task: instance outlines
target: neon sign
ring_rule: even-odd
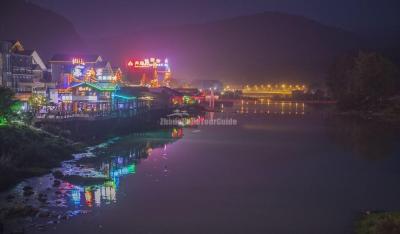
[[[81,58],[73,58],[72,60],[72,64],[80,64],[84,65],[85,64],[83,59]]]
[[[131,60],[126,64],[130,67],[139,68],[151,68],[164,67],[168,68],[169,66],[169,62],[167,58],[162,63],[161,59],[151,58],[150,59],[146,58],[142,60]]]
[[[79,77],[83,76],[83,74],[82,70],[84,69],[84,66],[80,65],[78,65],[74,67],[72,73],[74,77]]]

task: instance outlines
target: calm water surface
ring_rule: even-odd
[[[195,128],[175,129],[118,138],[89,150],[83,159],[65,163],[62,170],[66,173],[108,178],[106,182],[88,185],[77,182],[62,182],[55,193],[53,187],[48,194],[54,194],[54,198],[50,197],[47,206],[51,210],[66,210],[72,218],[53,225],[46,225],[45,233],[342,233],[351,233],[354,222],[361,212],[368,210],[400,210],[400,149],[396,130],[383,124],[333,117],[322,110],[302,104],[245,104],[214,115],[214,118],[233,118],[238,120],[238,126],[206,126]],[[50,187],[53,180],[50,175],[31,180],[35,189]],[[22,184],[13,191],[17,194],[21,189]],[[32,227],[29,232],[43,232]]]

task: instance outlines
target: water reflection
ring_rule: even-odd
[[[245,114],[253,113],[254,114],[265,114],[270,115],[268,114],[285,115],[306,115],[306,104],[303,102],[281,101],[275,101],[268,99],[266,101],[262,100],[258,101],[246,101],[242,100],[236,105],[234,107],[236,113]]]
[[[398,134],[395,129],[389,124],[378,122],[363,120],[359,118],[347,117],[336,117],[327,118],[326,123],[328,127],[328,134],[335,144],[336,144],[346,151],[350,152],[358,157],[370,160],[377,160],[384,159],[392,155],[396,146],[396,138]]]
[[[136,173],[136,165],[143,159],[148,158],[151,154],[153,148],[163,147],[165,152],[167,148],[166,145],[175,141],[183,136],[183,130],[180,128],[174,128],[169,130],[136,134],[116,140],[104,147],[99,147],[92,149],[92,153],[97,157],[87,157],[81,158],[77,161],[69,162],[80,168],[72,174],[80,176],[82,171],[88,170],[97,172],[96,178],[105,178],[103,183],[82,186],[74,184],[71,188],[71,183],[62,183],[59,190],[69,190],[65,199],[69,199],[69,204],[82,207],[83,206],[90,207],[113,203],[117,201],[117,194],[119,187],[121,177]],[[66,167],[70,176],[70,167]]]
[[[42,222],[47,222],[43,217],[50,219],[73,216],[79,214],[89,212],[91,208],[103,206],[117,202],[118,198],[118,192],[121,179],[125,176],[136,173],[136,166],[144,159],[151,157],[152,150],[156,148],[162,148],[164,158],[167,152],[167,145],[183,137],[183,130],[179,128],[142,133],[112,139],[102,144],[88,148],[87,152],[80,154],[76,154],[74,160],[63,162],[62,167],[57,169],[63,173],[64,177],[57,179],[51,174],[26,180],[18,185],[10,191],[0,194],[0,211],[19,207],[23,210],[33,207],[38,207],[37,213],[28,223],[22,215],[20,222],[29,227],[29,223]],[[26,195],[26,188],[33,192],[29,196]],[[12,201],[6,198],[12,194]],[[5,214],[0,213],[0,217]],[[18,226],[14,224],[10,227]]]

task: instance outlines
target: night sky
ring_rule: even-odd
[[[400,4],[400,0],[337,0],[333,1],[311,0],[166,0],[148,0],[144,1],[112,0],[70,0],[66,1],[44,0],[29,0],[32,2],[50,9],[64,16],[73,22],[79,33],[86,39],[96,36],[110,36],[121,35],[125,33],[156,26],[175,25],[204,22],[267,11],[277,11],[305,16],[316,20],[325,24],[337,26],[352,31],[375,34],[386,32],[400,31],[400,15],[398,11]]]

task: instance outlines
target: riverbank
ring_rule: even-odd
[[[341,110],[337,110],[336,109],[335,114],[342,116],[349,116],[358,117],[364,120],[370,120],[388,123],[398,126],[400,126],[400,112],[396,112],[392,110],[388,110],[386,109],[384,110],[376,110],[374,111],[370,110],[364,111],[366,110],[349,110],[345,111]]]
[[[78,119],[74,119],[59,121],[48,121],[36,122],[35,127],[31,127],[26,125],[15,125],[1,126],[0,131],[0,191],[4,190],[24,179],[49,173],[51,169],[59,166],[62,161],[72,159],[72,154],[83,150],[84,146],[97,144],[107,139],[136,132],[155,130],[165,128],[159,124],[160,118],[172,113],[172,109],[163,109],[161,110],[154,110],[132,117],[92,120]]]
[[[72,158],[72,154],[77,152],[82,149],[82,145],[73,142],[64,138],[46,132],[40,129],[33,128],[25,125],[9,125],[0,127],[0,190],[4,190],[25,178],[41,175],[50,172],[51,169],[59,166],[61,162]]]
[[[383,234],[400,233],[400,212],[366,212],[357,223],[355,233],[358,234],[366,234],[381,233]]]
[[[382,122],[390,123],[395,125],[400,126],[400,101],[396,99],[396,101],[392,101],[379,105],[367,107],[363,107],[353,108],[345,107],[342,105],[338,105],[333,109],[333,113],[342,116],[347,116],[358,117],[365,120],[372,120]]]

